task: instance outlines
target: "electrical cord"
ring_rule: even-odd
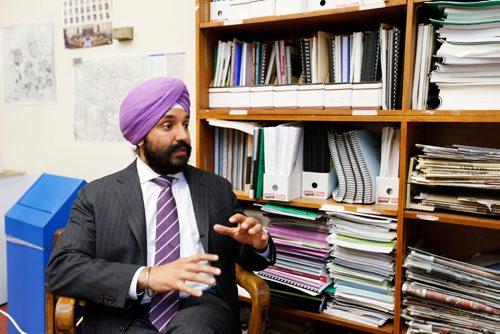
[[[27,333],[21,330],[21,329],[15,320],[7,313],[2,310],[0,310],[0,313],[6,316],[13,324],[16,328],[20,334],[27,334]]]

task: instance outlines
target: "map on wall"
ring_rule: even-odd
[[[1,33],[0,46],[2,50],[3,93],[5,102],[13,104],[38,104],[53,103],[55,99],[55,87],[53,66],[53,28],[52,23],[42,23],[24,24],[8,26],[1,29]]]
[[[75,112],[74,116],[75,138],[82,141],[124,141],[119,127],[118,114],[122,100],[131,89],[145,80],[158,76],[169,76],[183,79],[183,66],[184,52],[172,52],[151,55],[92,59],[75,59],[74,63],[75,73]]]

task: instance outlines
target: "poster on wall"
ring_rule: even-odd
[[[63,0],[63,30],[65,45],[66,48],[84,48],[112,44],[112,31],[111,0]]]
[[[1,29],[1,38],[3,83],[3,94],[5,102],[11,104],[41,104],[54,103],[55,99],[55,89],[53,55],[53,24],[49,22],[47,23],[36,23],[7,26]]]
[[[184,64],[184,52],[173,52],[156,54],[135,56],[89,59],[75,59],[74,63],[75,77],[75,104],[74,125],[75,139],[82,141],[102,141],[119,142],[124,140],[120,130],[118,116],[121,103],[126,94],[134,87],[145,80],[158,76],[169,76],[183,79]]]

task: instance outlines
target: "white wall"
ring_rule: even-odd
[[[0,28],[9,25],[42,21],[52,21],[54,28],[54,65],[56,81],[56,101],[54,105],[34,106],[19,106],[5,103],[3,97],[2,75],[0,78],[0,155],[5,169],[21,169],[33,174],[48,173],[92,180],[123,168],[135,158],[129,143],[95,142],[83,142],[75,140],[73,123],[74,105],[74,82],[73,57],[89,58],[146,54],[154,52],[184,51],[184,78],[191,94],[192,112],[191,116],[194,120],[195,94],[195,0],[113,0],[113,27],[134,26],[134,40],[130,42],[121,42],[114,40],[112,45],[81,49],[64,49],[62,23],[62,0],[0,0]],[[191,124],[192,143],[195,143],[194,121]],[[191,161],[196,161],[193,154]]]

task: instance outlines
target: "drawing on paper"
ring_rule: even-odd
[[[55,99],[55,87],[53,67],[53,28],[52,23],[38,23],[36,24],[25,24],[9,26],[2,29],[2,36],[1,40],[2,50],[3,82],[4,90],[4,99],[6,103],[19,104],[34,104],[53,103]]]

